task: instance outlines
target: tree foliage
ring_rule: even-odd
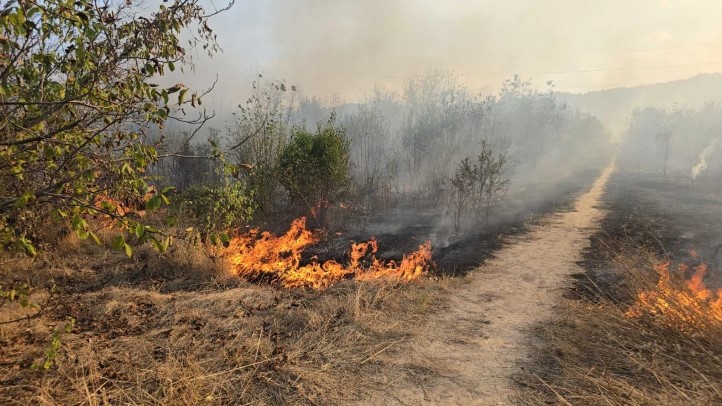
[[[504,191],[509,181],[505,174],[508,168],[509,157],[506,152],[495,153],[486,141],[481,141],[481,152],[474,159],[466,158],[459,163],[454,174],[449,180],[449,194],[451,202],[450,210],[453,215],[455,231],[460,231],[462,220],[472,214],[478,219],[484,217],[488,220],[493,206]]]
[[[201,46],[210,53],[216,49],[215,37],[207,23],[209,16],[197,0],[168,0],[152,12],[131,3],[106,0],[11,0],[0,7],[0,243],[33,253],[36,237],[31,230],[38,221],[51,218],[76,230],[80,236],[97,239],[89,228],[86,216],[102,214],[119,219],[118,224],[129,230],[139,230],[141,226],[119,211],[115,201],[147,195],[150,190],[146,172],[147,166],[160,158],[156,146],[143,142],[148,130],[160,127],[169,119],[189,120],[181,117],[185,106],[195,107],[202,101],[181,83],[166,87],[151,83],[153,79],[180,68],[187,59],[188,47]],[[158,193],[145,203],[153,209],[168,199],[164,194]],[[181,30],[194,33],[187,45],[181,41]],[[148,227],[142,235],[154,240],[155,230]],[[96,204],[98,196],[110,196],[103,205]]]
[[[250,165],[252,169],[244,172],[248,187],[254,191],[253,195],[258,215],[270,215],[278,201],[278,197],[281,187],[277,171],[280,156],[288,140],[292,108],[296,103],[297,94],[295,86],[288,86],[283,82],[264,82],[260,76],[253,84],[253,91],[245,103],[238,106],[238,111],[233,114],[235,119],[228,133],[229,148],[228,155],[230,161],[235,164]]]
[[[323,210],[330,204],[336,201],[346,190],[350,181],[349,160],[349,143],[343,129],[335,125],[335,119],[333,115],[327,124],[319,127],[314,134],[303,128],[295,128],[290,141],[281,154],[279,165],[281,176],[281,182],[288,192],[292,202],[296,204],[303,204],[309,208]]]

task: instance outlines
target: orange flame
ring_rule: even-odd
[[[379,244],[373,239],[364,243],[352,244],[349,254],[349,264],[345,266],[332,259],[319,264],[315,259],[306,265],[301,265],[302,252],[309,246],[319,241],[305,226],[306,218],[302,217],[293,221],[289,230],[284,235],[277,237],[267,232],[260,233],[256,229],[232,239],[229,245],[224,251],[227,255],[232,271],[239,276],[252,280],[261,280],[266,279],[288,288],[299,287],[309,287],[319,290],[325,289],[338,281],[352,277],[358,280],[366,281],[380,279],[398,280],[406,282],[417,279],[426,273],[431,262],[431,244],[427,242],[419,246],[419,250],[404,256],[399,266],[393,261],[385,262],[375,257]]]
[[[711,324],[717,324],[722,323],[722,289],[714,292],[707,288],[703,281],[707,268],[706,264],[701,264],[695,268],[695,272],[688,281],[683,281],[671,274],[669,270],[670,263],[654,265],[654,270],[658,273],[659,279],[655,287],[651,290],[639,292],[637,296],[637,300],[625,314],[630,317],[640,317],[646,313],[660,318],[665,324],[685,329],[686,326],[702,327]],[[684,273],[690,268],[682,263],[679,267],[680,274]]]

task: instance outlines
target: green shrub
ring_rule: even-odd
[[[349,143],[343,129],[335,125],[335,116],[332,116],[325,126],[320,126],[316,132],[312,133],[304,128],[295,128],[292,133],[291,140],[282,152],[279,165],[281,177],[280,181],[289,194],[292,204],[303,205],[310,209],[322,211],[343,196],[347,190],[350,182],[349,155]]]
[[[190,219],[194,224],[194,230],[200,233],[201,240],[208,236],[214,244],[218,236],[223,234],[222,239],[225,239],[225,231],[233,227],[237,227],[247,223],[252,220],[255,210],[255,205],[252,190],[248,189],[245,183],[239,182],[233,182],[225,185],[195,187],[184,190],[178,197],[179,203],[177,208],[181,218]]]

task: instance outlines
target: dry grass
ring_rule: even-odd
[[[722,403],[722,325],[716,323],[679,325],[678,320],[667,320],[661,315],[632,318],[625,314],[635,299],[638,292],[654,289],[658,277],[652,270],[652,265],[660,260],[653,252],[627,242],[615,243],[607,241],[607,282],[588,281],[579,298],[567,300],[560,306],[560,317],[551,324],[538,327],[534,332],[534,361],[517,379],[524,389],[519,404],[602,405],[709,405]],[[678,278],[680,289],[684,286]]]
[[[401,349],[408,334],[442,298],[446,283],[427,280],[407,285],[344,282],[324,292],[278,290],[267,286],[250,285],[224,274],[221,266],[191,246],[178,246],[172,257],[159,259],[151,252],[139,251],[134,259],[80,242],[66,241],[57,253],[33,263],[24,260],[4,263],[0,276],[5,285],[21,273],[39,289],[32,296],[41,303],[48,297],[47,289],[56,283],[63,291],[48,304],[52,310],[30,320],[0,326],[0,404],[100,405],[295,404],[339,404],[362,398],[366,385],[377,385],[373,380],[383,354]],[[31,370],[30,365],[42,360],[53,330],[61,329],[68,315],[77,319],[72,333],[61,335],[63,345],[54,367],[46,371]],[[28,314],[27,310],[5,304],[0,322]],[[357,380],[359,373],[372,378],[364,383]]]

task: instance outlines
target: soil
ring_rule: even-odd
[[[528,232],[511,236],[504,241],[504,247],[495,253],[493,258],[467,276],[467,283],[456,291],[442,309],[434,313],[410,340],[406,350],[389,354],[384,362],[395,367],[404,366],[408,372],[403,379],[386,383],[376,391],[369,394],[363,404],[393,404],[496,405],[509,404],[515,393],[515,388],[511,378],[527,357],[527,331],[534,325],[552,317],[555,304],[572,284],[570,276],[584,271],[578,264],[582,259],[582,253],[603,217],[603,210],[598,206],[608,180],[614,168],[613,162],[602,173],[589,190],[576,199],[573,211],[555,213],[546,216],[529,228]]]

